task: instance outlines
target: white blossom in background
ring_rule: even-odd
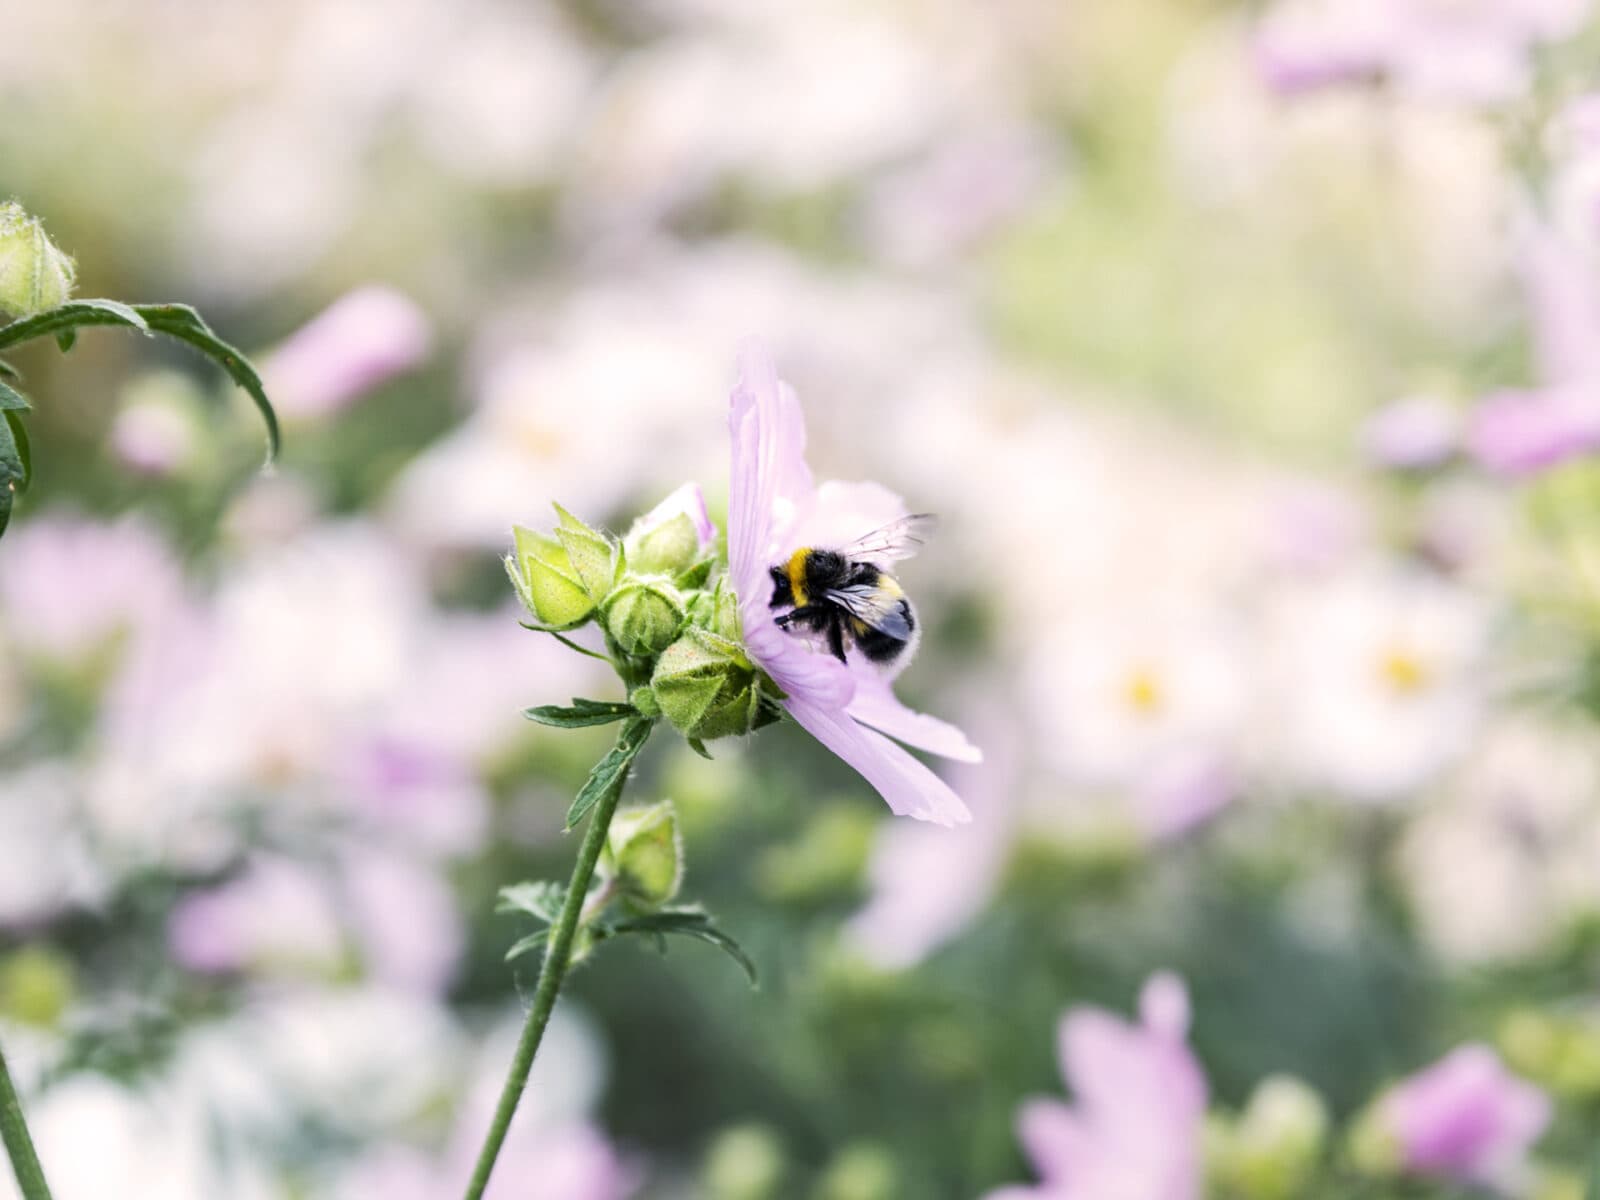
[[[1285,585],[1270,599],[1259,634],[1267,648],[1265,686],[1257,716],[1262,737],[1259,756],[1294,787],[1329,791],[1361,803],[1392,802],[1426,786],[1467,751],[1485,697],[1483,667],[1489,614],[1481,597],[1440,579],[1398,569],[1365,568],[1311,584]]]
[[[1448,961],[1475,965],[1517,959],[1540,951],[1574,919],[1600,910],[1600,757],[1584,729],[1547,729],[1529,720],[1512,718],[1487,729],[1446,790],[1407,830],[1400,852],[1401,875],[1427,941]]]

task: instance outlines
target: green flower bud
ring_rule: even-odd
[[[604,616],[608,632],[626,654],[637,656],[654,656],[666,649],[678,636],[685,618],[684,605],[676,589],[662,579],[630,579],[619,586],[606,601]]]
[[[44,1027],[55,1026],[72,1001],[76,989],[70,962],[53,951],[37,948],[23,948],[0,963],[0,1014],[23,1023]]]
[[[666,904],[676,897],[682,882],[683,856],[676,812],[669,800],[649,806],[624,809],[616,814],[610,827],[602,857],[602,869],[615,883],[620,895],[637,905],[653,908]]]
[[[611,541],[556,505],[562,523],[549,535],[518,526],[514,527],[515,551],[504,560],[507,572],[522,602],[543,624],[560,630],[583,624],[612,589],[621,565]]]
[[[759,675],[737,644],[704,629],[692,626],[660,655],[650,685],[662,713],[684,737],[703,740],[748,733],[777,718],[771,704],[764,695]]]
[[[718,1136],[708,1151],[704,1174],[705,1194],[712,1200],[770,1200],[778,1194],[786,1173],[785,1153],[776,1134],[765,1126],[747,1125],[727,1130]]]
[[[700,540],[695,524],[688,514],[680,512],[669,519],[647,527],[637,521],[624,541],[632,568],[642,572],[675,576],[687,570],[700,558]]]
[[[1316,1169],[1322,1153],[1328,1129],[1328,1116],[1321,1098],[1303,1082],[1286,1076],[1273,1076],[1260,1082],[1238,1122],[1224,1133],[1216,1130],[1212,1147],[1214,1169],[1230,1191],[1250,1200],[1290,1200],[1301,1193]]]
[[[14,202],[0,203],[0,311],[12,317],[24,317],[61,304],[69,298],[76,282],[76,269],[73,259],[57,248],[46,235],[40,222]]]
[[[882,1147],[867,1143],[859,1143],[841,1150],[818,1183],[814,1194],[818,1200],[894,1200],[899,1193],[897,1172],[893,1159]]]

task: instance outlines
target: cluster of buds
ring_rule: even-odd
[[[629,690],[629,702],[642,717],[663,718],[699,749],[705,740],[745,734],[778,719],[780,691],[742,648],[737,605],[716,567],[716,537],[697,487],[686,486],[637,521],[621,540],[593,528],[556,504],[557,524],[547,533],[516,526],[514,551],[504,562],[518,596],[543,630],[563,634],[594,622],[602,633],[608,657]]]
[[[76,282],[76,267],[73,259],[58,248],[46,234],[41,223],[15,202],[0,203],[0,313],[13,318],[25,317],[59,305],[69,299]]]

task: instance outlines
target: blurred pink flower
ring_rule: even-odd
[[[1542,1091],[1508,1073],[1492,1050],[1480,1044],[1457,1048],[1439,1062],[1395,1086],[1380,1102],[1379,1119],[1384,1129],[1398,1142],[1403,1164],[1410,1171],[1474,1183],[1495,1184],[1517,1170],[1551,1119],[1551,1104]]]
[[[1190,1020],[1186,988],[1176,976],[1160,972],[1146,983],[1140,997],[1140,1024],[1133,1024],[1097,1009],[1073,1009],[1060,1023],[1059,1048],[1063,1075],[1075,1095],[1075,1105],[1041,1097],[1025,1103],[1018,1118],[1019,1137],[1042,1180],[1038,1186],[1011,1186],[989,1193],[987,1200],[1199,1200],[1202,1177],[1201,1144],[1207,1089],[1201,1068],[1184,1041]]]
[[[1600,288],[1596,287],[1591,266],[1579,251],[1548,229],[1535,227],[1525,232],[1521,263],[1532,312],[1539,382],[1534,389],[1503,391],[1486,398],[1473,417],[1467,438],[1468,450],[1483,467],[1498,474],[1515,476],[1535,472],[1600,447]]]
[[[624,1200],[638,1185],[634,1171],[621,1160],[601,1132],[586,1122],[574,1121],[516,1136],[507,1143],[486,1192],[486,1200]],[[470,1158],[457,1163],[453,1154],[442,1161],[411,1146],[388,1146],[370,1153],[348,1170],[335,1191],[336,1200],[432,1200],[453,1193],[471,1166]]]
[[[241,875],[216,887],[187,895],[175,906],[168,923],[168,946],[174,960],[189,970],[204,973],[230,973],[247,969],[288,967],[329,973],[337,966],[344,947],[334,903],[325,880],[305,864],[287,858],[263,856],[253,861]]]
[[[1278,93],[1292,95],[1332,85],[1382,81],[1414,95],[1470,103],[1501,103],[1516,98],[1529,84],[1531,52],[1542,42],[1559,40],[1577,32],[1589,16],[1593,0],[1467,0],[1446,4],[1431,0],[1282,0],[1270,10],[1259,30],[1255,48],[1261,77]]]
[[[1460,420],[1455,408],[1439,397],[1428,395],[1415,395],[1396,400],[1380,409],[1367,420],[1362,431],[1362,439],[1367,457],[1380,466],[1402,469],[1416,469],[1437,466],[1450,458],[1455,451],[1460,431]]]
[[[0,572],[0,629],[25,630],[24,651],[48,657],[74,659],[100,651],[118,636],[139,637],[182,614],[187,605],[180,566],[163,537],[151,526],[136,517],[108,523],[78,517],[45,515],[23,525],[6,539],[4,568]]]
[[[384,849],[355,845],[343,855],[343,889],[350,925],[359,943],[368,976],[390,986],[431,994],[441,994],[453,977],[465,940],[462,918],[449,885],[438,867]]]
[[[796,548],[806,545],[840,545],[907,514],[902,500],[876,483],[828,483],[815,487],[804,457],[806,435],[799,402],[762,349],[748,346],[741,355],[739,378],[731,397],[732,464],[728,528],[730,576],[738,598],[745,649],[788,696],[783,706],[809,732],[863,775],[880,793],[895,813],[950,826],[970,820],[967,808],[947,784],[890,738],[929,752],[965,762],[981,761],[981,753],[957,727],[902,706],[884,676],[855,657],[846,665],[779,629],[769,607],[771,565],[787,560]]]
[[[280,413],[287,419],[311,419],[335,414],[367,392],[424,361],[431,347],[432,329],[427,317],[412,300],[391,288],[369,285],[348,293],[285,340],[264,363],[263,374],[267,389]]]

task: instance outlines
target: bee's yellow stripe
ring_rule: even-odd
[[[802,607],[808,603],[808,595],[805,585],[805,566],[811,551],[809,547],[802,547],[794,552],[787,564],[786,568],[795,606]]]

